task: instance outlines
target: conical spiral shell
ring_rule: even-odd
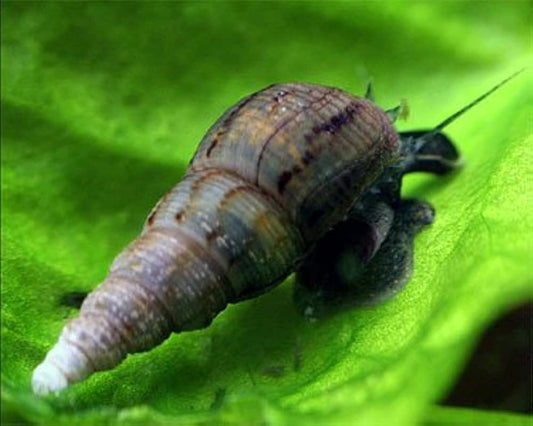
[[[41,394],[57,391],[85,378],[93,372],[112,368],[122,361],[127,354],[147,350],[162,342],[170,333],[204,327],[229,303],[248,298],[265,291],[282,281],[300,262],[313,243],[340,220],[352,204],[398,154],[398,137],[385,114],[367,100],[355,97],[336,89],[304,84],[273,85],[246,98],[225,113],[202,140],[184,179],[163,197],[149,216],[142,232],[113,262],[108,277],[84,301],[79,316],[66,325],[57,343],[34,372],[32,382],[34,392]]]

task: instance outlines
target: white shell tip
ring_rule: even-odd
[[[31,383],[32,383],[33,392],[37,395],[42,396],[52,393],[56,393],[68,387],[68,381],[64,374],[59,369],[59,368],[47,360],[45,360],[34,370]]]

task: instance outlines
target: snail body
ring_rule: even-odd
[[[338,89],[301,83],[274,85],[245,98],[227,111],[213,126],[200,143],[183,179],[160,200],[148,217],[141,234],[116,257],[105,280],[83,302],[78,317],[67,322],[56,344],[33,373],[32,384],[34,392],[41,395],[59,391],[95,372],[115,367],[130,353],[145,351],[161,343],[172,333],[206,327],[227,305],[261,294],[278,284],[294,270],[309,271],[309,259],[315,259],[329,231],[346,225],[353,218],[368,224],[379,238],[362,238],[361,246],[372,246],[363,261],[368,264],[386,240],[399,202],[399,188],[403,172],[418,170],[439,173],[437,165],[447,165],[446,171],[453,169],[459,157],[452,143],[438,130],[400,135],[394,130],[390,116],[368,99],[351,95]],[[384,220],[360,212],[377,210]]]

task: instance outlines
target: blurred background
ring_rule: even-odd
[[[66,291],[87,291],[102,279],[113,256],[138,233],[144,217],[162,194],[182,176],[200,138],[225,109],[243,97],[275,82],[302,81],[338,87],[362,95],[369,80],[373,81],[378,104],[387,109],[406,98],[412,115],[399,129],[429,128],[510,74],[528,65],[532,58],[531,1],[397,2],[2,2],[2,417],[7,422],[84,420],[88,423],[137,421],[206,423],[221,419],[272,424],[325,422],[354,423],[386,418],[385,406],[400,424],[448,424],[466,413],[439,411],[441,407],[460,407],[531,414],[532,407],[531,274],[508,275],[513,284],[481,302],[450,304],[450,328],[466,311],[455,349],[435,363],[414,360],[401,342],[421,333],[455,296],[456,287],[439,278],[429,281],[431,258],[421,249],[417,282],[428,286],[408,288],[397,304],[351,316],[347,313],[315,329],[293,316],[288,286],[244,307],[234,306],[205,333],[192,333],[147,356],[130,359],[113,375],[109,372],[61,398],[43,401],[31,396],[28,383],[31,371],[56,338],[63,322],[76,313],[56,303]],[[527,129],[524,111],[532,99],[525,74],[516,86],[502,89],[486,107],[479,107],[450,131],[466,157],[470,172],[490,170],[516,139],[531,142],[531,115]],[[414,177],[407,182],[406,194],[423,196],[436,203],[439,219],[434,236],[420,236],[420,246],[437,250],[435,241],[455,226],[453,198],[477,199],[475,189],[456,179],[447,196],[430,179]],[[296,338],[301,340],[308,369],[293,381],[287,372]],[[364,367],[350,367],[359,354],[383,343],[390,344]],[[407,359],[404,376],[388,369],[395,359]],[[267,372],[262,379],[243,379],[249,368]],[[424,314],[398,317],[398,312],[411,312],[414,299]],[[457,287],[474,301],[479,287]],[[388,321],[409,325],[397,336]],[[443,370],[437,381],[424,370]],[[339,408],[340,418],[328,412],[328,404]],[[235,331],[237,319],[249,325]],[[360,336],[370,326],[379,331]],[[499,244],[497,227],[490,232]],[[458,268],[453,278],[468,269]],[[335,354],[347,355],[341,363]],[[228,337],[216,344],[216,336]]]

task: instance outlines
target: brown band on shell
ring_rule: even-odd
[[[218,144],[220,136],[227,132],[228,125],[241,110],[253,100],[256,96],[262,92],[261,90],[250,95],[243,99],[231,110],[229,112],[225,118],[220,124],[219,128],[215,134],[209,146],[206,151],[206,157],[210,157],[213,150]]]
[[[226,298],[233,296],[234,290],[227,278],[226,274],[227,268],[227,262],[216,254],[216,252],[209,250],[209,246],[203,244],[204,242],[191,233],[181,227],[179,228],[169,228],[159,229],[158,231],[163,233],[168,237],[178,240],[186,241],[187,246],[190,247],[190,250],[198,253],[198,258],[202,258],[205,263],[209,265],[212,272],[220,280],[219,284],[220,284],[219,288],[222,292],[221,294]]]
[[[261,165],[266,150],[269,144],[278,133],[286,126],[290,123],[294,121],[295,118],[304,113],[315,105],[323,101],[334,89],[328,88],[325,92],[321,97],[317,99],[312,101],[301,110],[295,113],[290,116],[279,125],[274,132],[269,135],[262,144],[256,163],[256,173],[255,184],[258,185],[259,183],[259,178],[261,171]]]

